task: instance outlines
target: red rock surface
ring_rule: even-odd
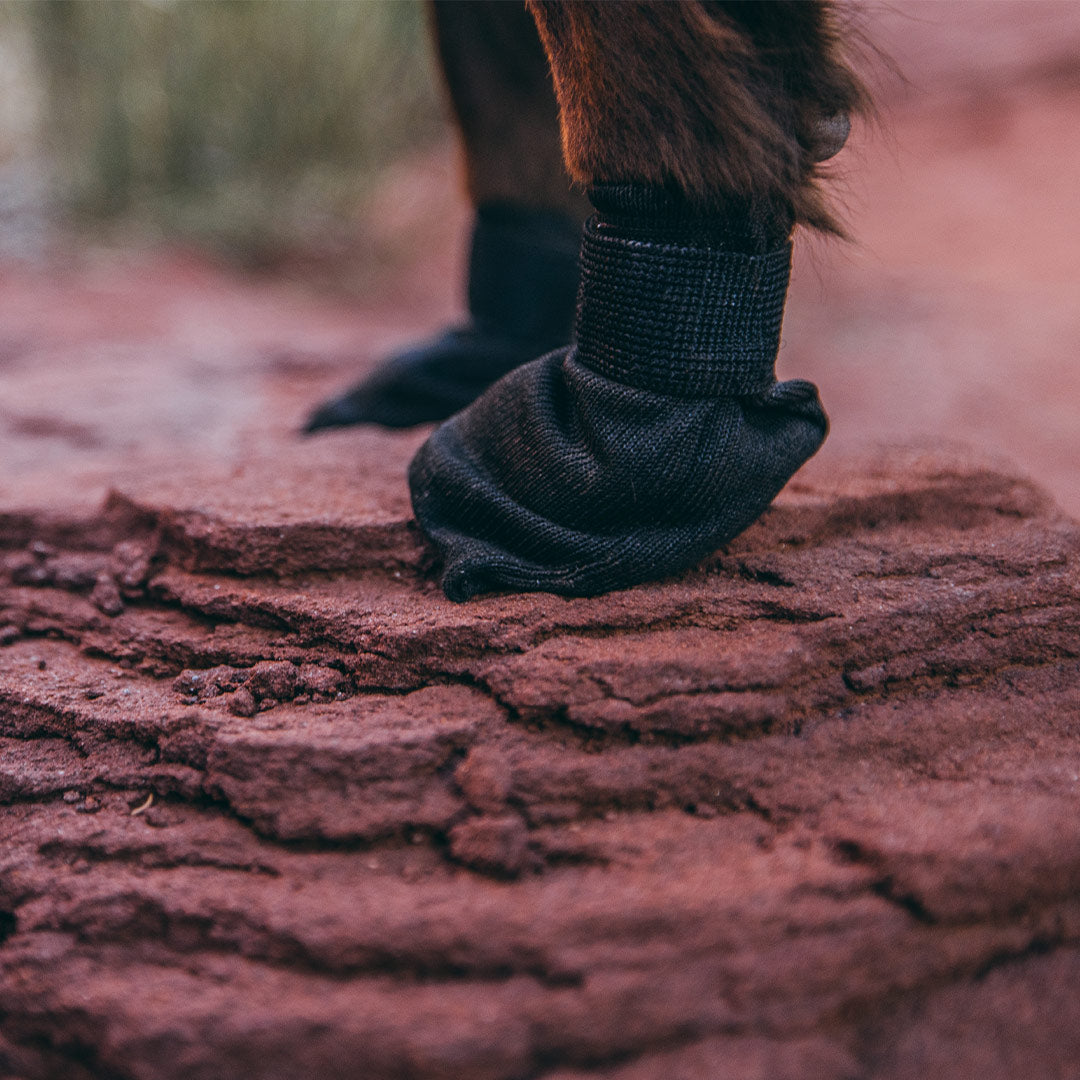
[[[332,524],[318,513],[342,477],[276,469],[278,483],[304,486],[304,503],[242,515],[232,490],[198,486],[198,504],[119,495],[81,524],[56,519],[4,562],[0,853],[0,1012],[8,1073],[19,1076],[393,1076],[926,1076],[924,1064],[1022,1052],[1003,1020],[1021,998],[1044,1018],[1026,1037],[1050,1063],[1075,1061],[1075,995],[1058,996],[1077,974],[1080,874],[1080,530],[1030,485],[953,453],[896,451],[803,475],[758,525],[690,576],[601,598],[501,597],[452,606],[435,589],[401,500]],[[257,577],[246,572],[272,529],[274,557]]]
[[[179,256],[0,269],[3,475],[0,484],[0,1063],[2,1080],[317,1076],[431,1080],[809,1080],[1075,1077],[1080,1039],[1080,527],[995,450],[1017,457],[1077,513],[1077,214],[1061,212],[1073,194],[1076,10],[1072,5],[929,6],[878,16],[878,36],[903,64],[921,63],[922,88],[887,93],[895,147],[864,150],[869,201],[853,215],[864,247],[820,269],[804,260],[787,323],[784,366],[819,380],[835,421],[832,442],[746,535],[682,578],[589,600],[503,596],[455,606],[443,600],[409,513],[402,469],[422,434],[342,433],[302,443],[291,434],[307,406],[405,333],[451,310],[453,206],[409,294],[350,305],[279,282],[244,282]],[[903,436],[907,444],[868,449],[865,436]]]

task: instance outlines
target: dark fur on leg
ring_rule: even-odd
[[[391,357],[351,388],[321,403],[306,420],[305,433],[364,423],[401,427],[443,419],[468,404],[504,373],[569,340],[577,283],[577,250],[580,225],[589,210],[586,198],[572,187],[563,162],[556,105],[547,62],[535,25],[523,4],[488,0],[433,0],[429,10],[450,104],[461,136],[468,194],[477,210],[469,266],[469,321]]]
[[[450,104],[462,140],[468,193],[474,205],[501,204],[558,211],[582,222],[590,210],[584,195],[573,187],[565,169],[560,142],[558,111],[547,60],[533,20],[522,4],[496,0],[433,0],[429,8],[432,28]]]
[[[840,231],[820,189],[819,162],[834,152],[843,136],[843,118],[867,108],[867,95],[844,58],[834,5],[818,0],[770,0],[747,2],[626,0],[617,4],[575,0],[527,0],[551,63],[561,114],[563,148],[570,174],[578,183],[629,182],[676,189],[702,207],[721,209],[732,199],[755,199],[789,210],[795,222],[833,232]]]

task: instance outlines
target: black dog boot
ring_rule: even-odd
[[[790,266],[789,218],[743,205],[720,214],[701,214],[667,191],[627,185],[604,185],[590,193],[598,214],[586,223],[581,253],[582,277],[574,345],[518,368],[434,432],[414,458],[409,474],[415,516],[444,557],[443,587],[448,598],[459,601],[490,590],[539,591],[588,596],[686,570],[745,529],[762,513],[795,471],[820,447],[828,427],[814,384],[799,380],[777,383],[774,372]]]
[[[373,374],[344,394],[325,402],[313,412],[304,429],[307,434],[326,428],[373,423],[398,428],[444,419],[472,402],[496,380],[519,365],[570,341],[578,284],[578,254],[581,224],[561,213],[506,205],[489,205],[478,208],[470,253],[468,291],[469,324],[386,360]]]

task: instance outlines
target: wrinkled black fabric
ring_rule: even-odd
[[[490,205],[478,208],[470,252],[468,292],[469,323],[391,357],[355,387],[317,407],[305,426],[305,432],[364,423],[400,428],[443,419],[469,404],[497,379],[519,365],[570,340],[578,283],[578,254],[580,223],[557,213],[514,206]]]
[[[601,188],[591,194],[599,213],[586,224],[582,248],[582,276],[575,344],[518,368],[434,432],[411,462],[410,482],[416,518],[444,557],[443,589],[453,601],[498,589],[591,595],[687,569],[750,525],[826,436],[827,421],[813,384],[799,380],[777,383],[773,372],[790,264],[787,221],[746,206],[708,217],[692,213],[667,193],[626,186]]]

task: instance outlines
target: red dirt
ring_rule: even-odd
[[[408,509],[403,467],[424,433],[345,432],[303,442],[292,434],[308,407],[391,346],[450,315],[463,207],[412,172],[437,240],[401,291],[345,303],[282,280],[244,280],[187,255],[75,256],[66,267],[0,267],[0,453],[0,1079],[268,1077],[816,1080],[1075,1076],[1080,1030],[1080,528],[1021,473],[1033,473],[1071,515],[1078,514],[1080,217],[1074,207],[1080,8],[1070,5],[920,6],[876,16],[876,35],[921,86],[886,90],[889,135],[852,148],[854,248],[801,250],[781,369],[818,380],[835,426],[828,445],[754,528],[685,577],[598,598],[495,597],[455,606],[442,599]]]

